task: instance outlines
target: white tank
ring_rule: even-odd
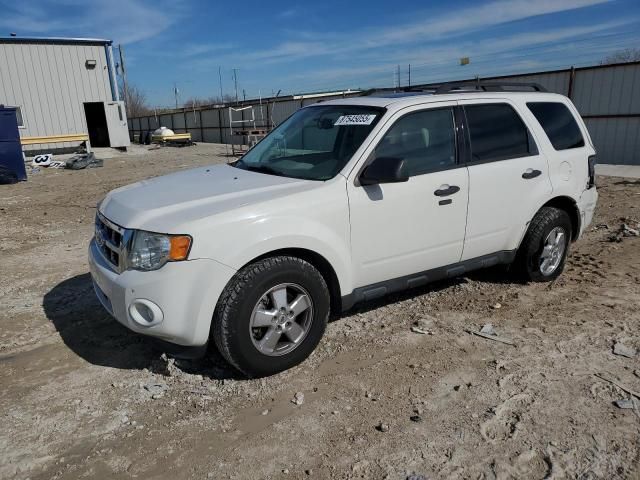
[[[169,136],[174,135],[174,131],[164,126],[159,128],[153,132],[153,136]]]

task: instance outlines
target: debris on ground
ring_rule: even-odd
[[[388,432],[390,428],[388,424],[381,422],[374,428],[379,431],[385,433],[383,432]]]
[[[489,323],[484,325],[483,326],[480,331],[482,333],[494,336],[498,335],[497,334],[492,324]]]
[[[88,168],[102,167],[104,163],[102,159],[96,159],[94,152],[84,153],[75,155],[66,161],[66,169],[77,170]]]
[[[431,335],[433,333],[430,331],[424,330],[418,327],[414,326],[413,326],[410,328],[411,332],[419,334],[427,335]]]
[[[615,406],[621,409],[632,409],[636,408],[636,403],[633,398],[629,398],[631,399],[623,399],[617,400],[613,402]]]
[[[635,357],[636,353],[637,353],[636,350],[623,344],[619,342],[614,343],[613,352],[616,355],[631,358]]]
[[[149,369],[154,373],[165,376],[175,376],[180,373],[180,369],[175,365],[175,359],[168,357],[166,353],[162,353],[160,357],[153,360]]]
[[[492,305],[493,310],[494,309],[500,309],[502,306],[502,304],[498,302]]]
[[[603,373],[595,373],[594,376],[610,383],[619,388],[625,392],[639,399],[640,399],[640,393],[634,391],[625,385],[621,383],[607,374]]]
[[[433,334],[433,330],[434,323],[433,319],[429,317],[420,318],[413,322],[413,324],[409,329],[414,333],[431,335]]]
[[[623,238],[628,237],[636,237],[640,236],[640,222],[634,222],[633,220],[622,218],[623,222],[618,229],[618,230],[608,236],[608,240],[611,242],[622,242]],[[630,223],[634,223],[635,227],[631,227]]]
[[[410,418],[411,421],[415,423],[419,423],[422,422],[422,417],[418,415],[412,415]]]
[[[501,343],[516,347],[515,343],[509,339],[502,337],[498,336],[493,327],[493,325],[489,324],[485,324],[480,331],[466,330],[468,333]],[[492,333],[486,333],[490,331]]]
[[[154,382],[143,385],[144,390],[150,393],[152,399],[158,399],[162,397],[167,392],[169,388],[166,384],[162,383],[157,383]]]
[[[302,405],[304,402],[305,398],[304,393],[301,392],[297,392],[294,396],[294,398],[290,401],[293,403],[298,406]]]

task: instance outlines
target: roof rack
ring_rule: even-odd
[[[512,92],[527,91],[526,88],[538,92],[547,92],[548,90],[538,83],[522,82],[493,82],[467,81],[465,82],[457,82],[445,83],[435,88],[434,93],[435,95],[450,93],[460,90],[467,90],[473,92]]]
[[[436,95],[451,93],[497,92],[524,92],[528,91],[543,92],[549,92],[546,88],[537,83],[525,82],[495,82],[473,81],[462,81],[458,82],[450,82],[438,85],[428,85],[400,88],[374,88],[361,92],[361,96],[387,95],[392,96],[400,96],[403,94],[418,94],[422,93]]]

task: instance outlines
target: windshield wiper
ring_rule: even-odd
[[[266,165],[258,165],[256,166],[244,164],[246,165],[246,170],[262,173],[274,175],[279,176],[285,176],[283,173],[270,167]]]

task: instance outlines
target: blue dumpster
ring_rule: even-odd
[[[15,108],[0,105],[0,183],[10,183],[14,181],[26,180],[27,177],[18,128],[16,112]]]

